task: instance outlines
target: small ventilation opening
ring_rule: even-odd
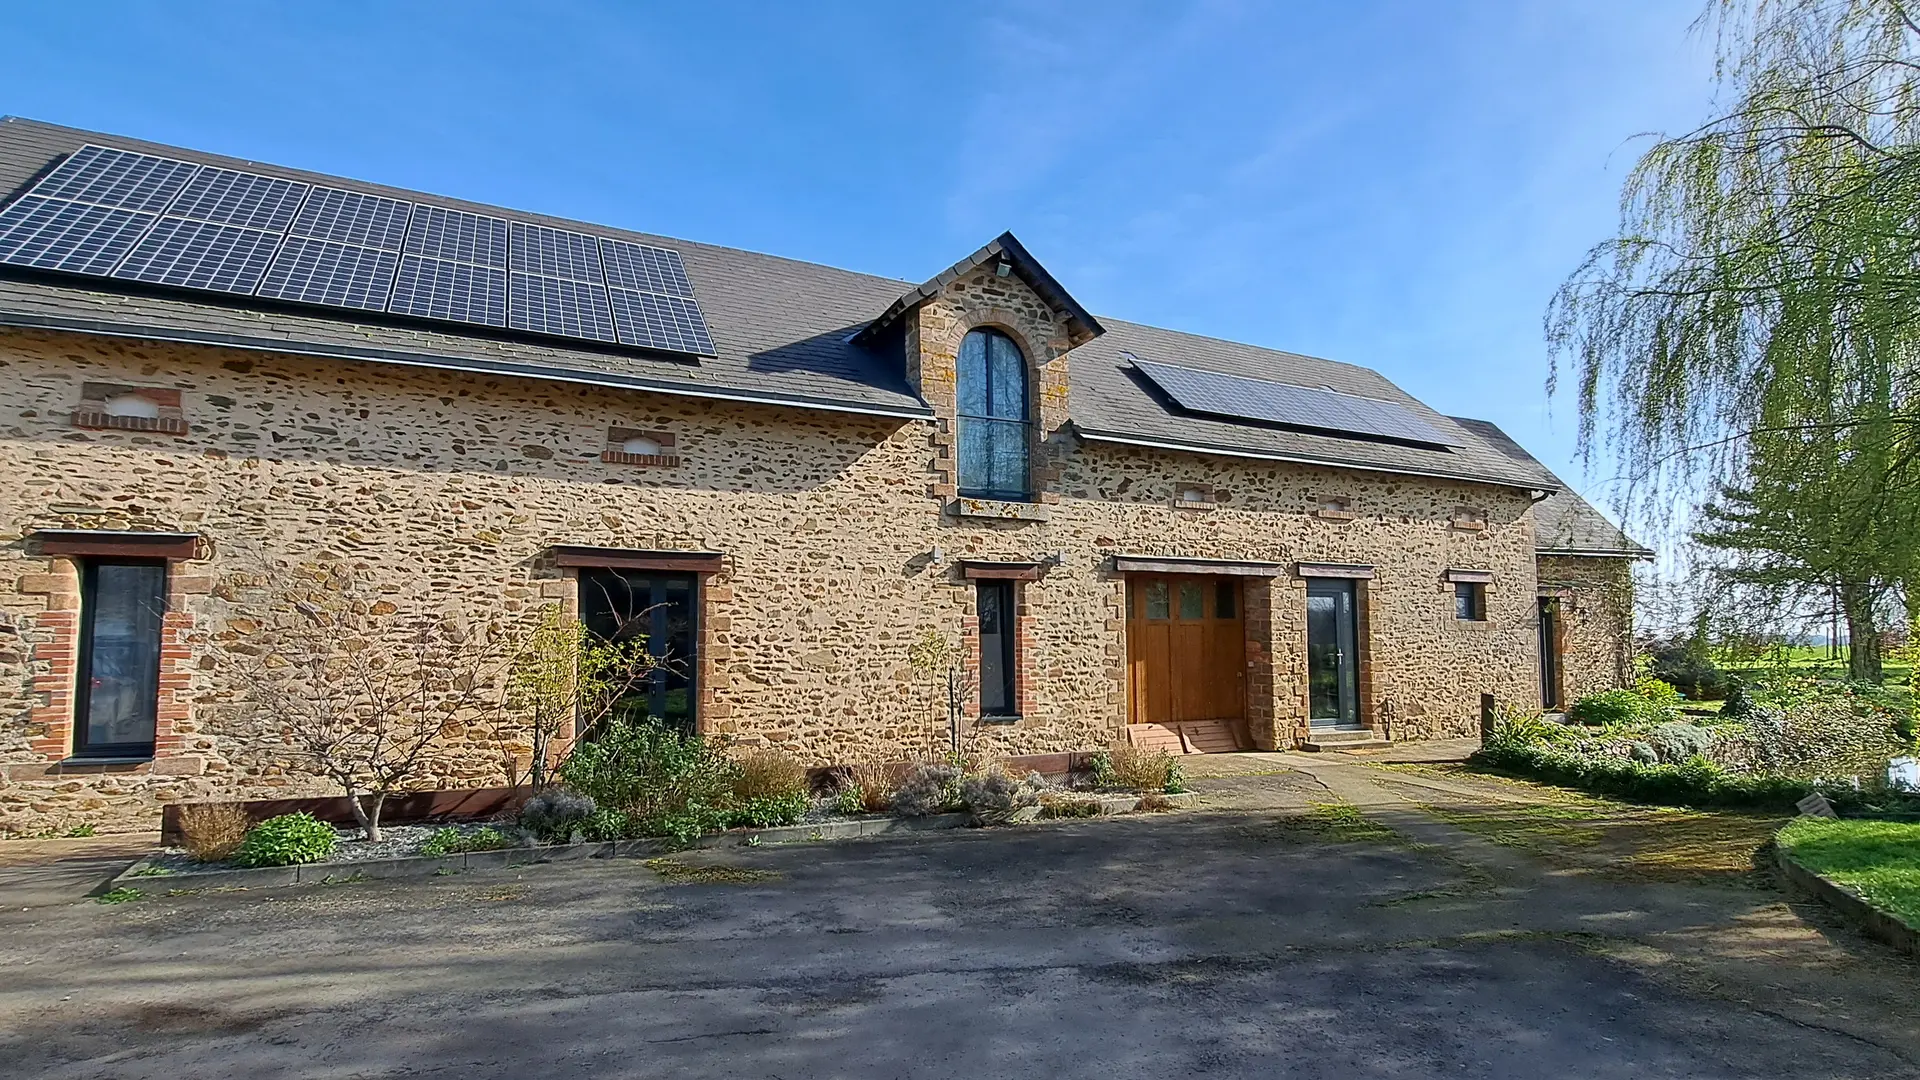
[[[107,416],[149,419],[157,419],[159,415],[159,405],[141,394],[125,393],[108,398],[103,404],[103,411]]]
[[[663,454],[663,449],[660,443],[652,439],[644,437],[632,437],[623,442],[621,448],[624,453],[640,456],[659,456]]]

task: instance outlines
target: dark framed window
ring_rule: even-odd
[[[617,703],[615,715],[620,719],[653,720],[692,735],[697,729],[697,646],[699,581],[696,574],[613,568],[582,568],[579,572],[579,608],[582,621],[589,633],[603,640],[618,642],[640,641],[657,665],[642,684],[633,688]]]
[[[995,329],[979,329],[969,332],[962,341],[957,366],[958,486],[961,494],[969,497],[1023,500],[1030,496],[1029,446],[1030,432],[1028,381],[1025,359],[1013,339]]]
[[[981,711],[984,716],[1017,716],[1015,632],[1015,597],[1014,582],[1006,580],[982,580],[977,583],[977,610],[979,625]]]
[[[1454,584],[1456,619],[1468,621],[1484,621],[1486,617],[1485,596],[1485,583],[1460,581]]]
[[[166,562],[158,560],[89,559],[82,564],[81,619],[76,693],[73,754],[77,757],[151,757],[154,751],[163,618],[166,610]]]
[[[1223,578],[1216,583],[1216,594],[1215,617],[1221,619],[1233,619],[1237,617],[1240,583],[1236,580],[1229,578]]]

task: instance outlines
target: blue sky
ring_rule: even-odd
[[[0,70],[0,111],[531,210],[922,280],[1009,227],[1094,312],[1368,365],[1445,412],[1491,418],[1602,503],[1612,471],[1573,463],[1573,402],[1546,399],[1541,314],[1554,286],[1614,224],[1619,183],[1639,148],[1635,133],[1691,127],[1710,103],[1711,44],[1687,33],[1700,0],[1462,0],[1161,4],[344,3],[314,4],[25,3],[10,12],[8,64]]]

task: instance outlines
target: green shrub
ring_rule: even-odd
[[[1703,758],[1695,757],[1681,764],[1650,764],[1610,757],[1590,757],[1543,746],[1492,742],[1468,759],[1471,763],[1549,783],[1637,801],[1672,805],[1739,807],[1786,811],[1813,788],[1805,782],[1774,776],[1746,776],[1728,773]]]
[[[1091,756],[1088,763],[1092,776],[1093,785],[1097,788],[1107,788],[1117,786],[1118,780],[1111,753],[1100,751]]]
[[[470,832],[456,827],[448,826],[437,830],[418,847],[418,855],[436,857],[469,852],[493,850],[512,846],[513,840],[497,828],[486,826]]]
[[[1657,725],[1646,733],[1644,742],[1653,752],[1658,763],[1679,764],[1697,757],[1705,758],[1715,742],[1715,735],[1706,729],[1689,723],[1675,721]]]
[[[1184,769],[1178,759],[1173,759],[1168,762],[1163,790],[1164,794],[1180,794],[1189,790],[1186,785],[1184,775]]]
[[[1654,680],[1645,680],[1649,685],[1666,687],[1664,691],[1657,689],[1652,690],[1659,700],[1651,699],[1635,690],[1617,689],[1602,691],[1582,697],[1568,711],[1568,718],[1579,724],[1595,727],[1606,727],[1669,722],[1679,719],[1676,704],[1678,700],[1671,687]]]
[[[1636,681],[1632,691],[1644,701],[1655,708],[1660,708],[1677,710],[1684,701],[1680,691],[1672,684],[1659,678],[1643,677]]]
[[[834,795],[832,806],[835,813],[852,816],[866,812],[866,800],[861,788],[851,782],[840,788]]]
[[[334,829],[304,811],[268,819],[251,827],[233,860],[242,867],[269,867],[309,863],[323,860],[333,852],[337,839]]]
[[[685,842],[703,832],[725,827],[740,767],[699,735],[687,735],[651,721],[622,720],[575,750],[561,769],[561,777],[571,790],[593,799],[600,813],[612,811],[622,816],[602,824],[617,824],[625,835],[668,835]]]
[[[1631,691],[1615,689],[1587,695],[1576,701],[1568,711],[1568,718],[1580,724],[1597,727],[1626,725],[1635,721],[1643,707],[1643,699]]]
[[[797,824],[811,808],[812,802],[806,791],[789,791],[784,793],[759,795],[738,803],[727,812],[727,824],[732,827],[769,828]]]

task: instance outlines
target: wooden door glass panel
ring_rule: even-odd
[[[1179,617],[1183,620],[1197,620],[1205,618],[1204,601],[1204,593],[1200,584],[1193,581],[1182,581],[1178,587],[1179,603]]]
[[[1170,618],[1170,595],[1169,584],[1164,580],[1150,580],[1145,583],[1145,618],[1152,620],[1164,620]]]

